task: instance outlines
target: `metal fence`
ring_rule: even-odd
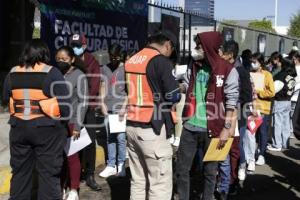
[[[159,3],[149,2],[149,30],[149,34],[158,29],[168,29],[178,36],[179,47],[178,48],[179,56],[178,63],[187,63],[190,57],[190,50],[195,47],[194,38],[198,33],[209,31],[220,31],[223,35],[225,41],[233,39],[238,42],[240,47],[240,52],[246,49],[249,49],[253,52],[262,52],[266,57],[270,56],[272,52],[277,51],[281,53],[289,53],[293,46],[300,47],[300,39],[257,30],[252,29],[236,25],[224,23],[197,12],[188,11],[181,8]]]
[[[217,30],[223,33],[224,39],[227,40],[233,39],[238,42],[240,47],[240,51],[247,49],[249,49],[253,52],[258,52],[263,53],[268,58],[275,50],[283,54],[288,54],[291,50],[293,46],[297,46],[299,49],[300,42],[299,38],[294,38],[286,36],[268,32],[256,30],[245,27],[240,27],[242,26],[228,24],[221,22],[217,22]]]
[[[149,7],[149,23],[148,30],[149,34],[150,34],[159,29],[167,29],[175,34],[178,38],[179,45],[177,50],[178,54],[178,62],[184,64],[182,63],[187,63],[190,57],[190,50],[195,47],[194,38],[197,34],[197,33],[216,30],[217,23],[214,19],[202,14],[197,12],[193,12],[183,9],[179,7],[174,7],[159,3],[148,3]]]

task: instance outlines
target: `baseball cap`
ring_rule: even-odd
[[[87,43],[86,37],[84,35],[74,34],[71,38],[70,45],[73,46],[79,46],[86,45]]]

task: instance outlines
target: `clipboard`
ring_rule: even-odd
[[[203,159],[203,162],[214,161],[224,161],[226,158],[228,154],[230,149],[233,142],[233,138],[229,138],[225,145],[221,150],[217,149],[217,146],[220,140],[219,138],[213,138],[211,141],[209,146]]]

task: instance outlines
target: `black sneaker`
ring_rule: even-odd
[[[230,186],[228,195],[233,196],[237,195],[238,193],[238,187],[239,189],[238,184],[231,184]]]

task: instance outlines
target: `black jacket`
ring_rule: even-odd
[[[253,95],[251,80],[249,71],[244,67],[240,61],[239,57],[234,64],[234,66],[238,72],[239,76],[240,86],[240,92],[239,101],[241,105],[242,106],[248,103],[252,102],[253,98],[252,93]]]

